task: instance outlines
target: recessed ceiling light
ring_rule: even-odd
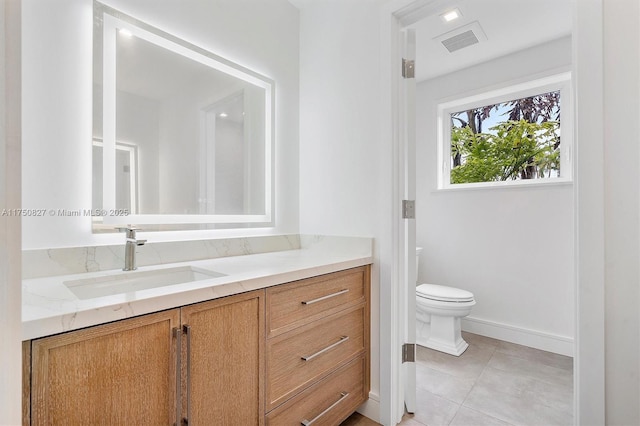
[[[219,117],[224,118],[228,117],[228,114],[224,112],[223,112],[219,114]]]
[[[447,11],[439,16],[445,22],[449,22],[457,19],[461,17],[462,16],[458,8]]]
[[[128,29],[124,28],[121,28],[118,33],[125,37],[130,37],[132,36],[132,32]]]

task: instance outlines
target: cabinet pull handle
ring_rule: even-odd
[[[178,326],[173,329],[173,334],[176,340],[176,420],[174,424],[176,426],[178,426],[180,422],[181,416],[181,363],[182,341],[181,339],[182,335],[182,331]]]
[[[323,416],[330,411],[344,400],[349,396],[349,393],[343,392],[341,392],[341,397],[335,402],[314,418],[311,420],[304,420],[300,423],[304,426],[309,426],[311,425],[318,420]]]
[[[334,297],[344,294],[350,291],[348,290],[350,289],[344,289],[337,292],[308,301],[302,301],[301,304],[306,305],[308,305],[321,301]]]
[[[349,336],[342,336],[339,341],[336,342],[330,345],[311,355],[306,356],[302,356],[301,359],[305,361],[309,361],[318,356],[324,353],[345,342],[349,340]]]
[[[191,417],[191,396],[190,398],[191,390],[191,327],[188,325],[183,325],[183,330],[186,335],[187,339],[187,361],[186,359],[187,377],[186,389],[187,395],[187,414],[183,421],[184,425],[188,425],[189,420]]]

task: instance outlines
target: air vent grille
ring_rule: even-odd
[[[479,41],[475,34],[471,29],[466,31],[452,37],[442,40],[441,42],[450,53],[475,44],[479,43]]]
[[[481,44],[487,40],[487,37],[477,20],[436,37],[433,40],[441,44],[451,53],[472,45]]]

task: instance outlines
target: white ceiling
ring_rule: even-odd
[[[418,81],[429,79],[537,45],[566,36],[571,35],[572,8],[569,0],[453,0],[433,2],[427,16],[408,27],[416,29],[416,77]],[[444,34],[473,23],[476,20],[486,35],[487,40],[450,53],[436,38]],[[454,8],[459,9],[462,15],[459,19],[449,22],[444,22],[439,15]]]

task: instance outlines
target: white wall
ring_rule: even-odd
[[[605,225],[605,379],[606,425],[639,425],[640,421],[640,278],[639,270],[640,248],[639,168],[640,164],[640,6],[636,0],[610,0],[604,2],[604,91],[605,113],[604,117]]]
[[[301,4],[300,107],[300,233],[375,237],[375,261],[372,279],[371,382],[371,395],[373,399],[380,399],[380,288],[389,286],[391,254],[390,238],[391,162],[391,145],[381,137],[379,85],[380,81],[380,54],[379,5],[374,1],[313,1],[295,2]],[[364,412],[377,419],[377,407],[375,401]],[[389,392],[388,386],[381,392]],[[385,347],[382,352],[391,350]]]
[[[91,207],[92,51],[92,0],[59,0],[55,1],[23,0],[23,109],[24,123],[23,146],[23,208],[86,209]],[[297,9],[285,0],[209,1],[178,2],[162,0],[151,3],[145,0],[109,0],[104,3],[267,76],[276,81],[276,228],[229,231],[203,231],[156,233],[142,237],[153,241],[203,238],[220,236],[289,233],[298,231],[298,83],[299,33]],[[121,235],[92,235],[90,218],[43,217],[23,220],[23,249],[90,245],[117,244],[123,241]]]
[[[437,191],[437,105],[441,102],[481,92],[489,88],[561,68],[571,69],[571,41],[568,37],[437,78],[419,83],[417,91],[417,210],[417,245],[423,247],[418,281],[463,288],[474,293],[477,303],[463,327],[471,331],[571,355],[574,330],[573,231],[573,185],[565,185]]]
[[[21,416],[21,294],[20,217],[3,215],[0,218],[0,322],[2,326],[0,330],[0,416],[0,425],[19,425]],[[9,209],[20,208],[20,135],[21,131],[20,114],[20,94],[21,90],[20,73],[20,1],[5,1],[0,3],[0,82],[0,209]]]

